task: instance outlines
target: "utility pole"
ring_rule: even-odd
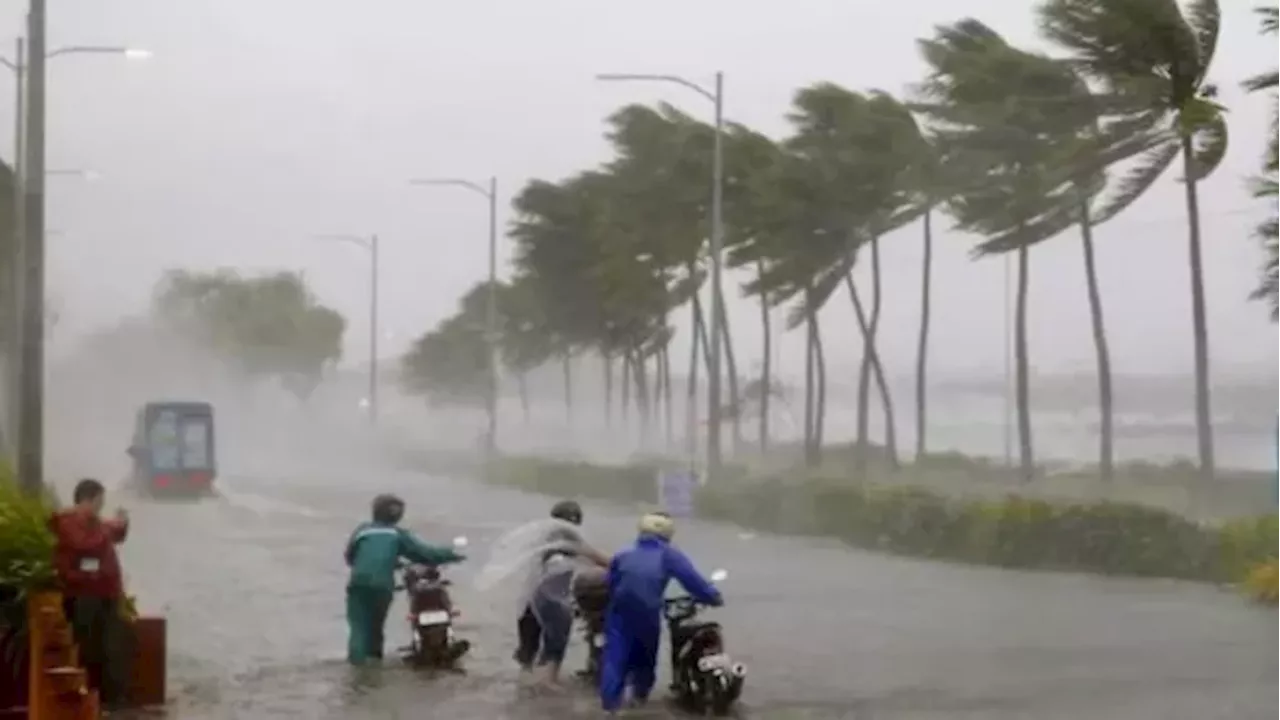
[[[25,147],[25,78],[26,66],[24,37],[16,39],[13,66],[15,78],[14,144],[12,170],[12,203],[14,218],[8,262],[8,295],[5,316],[5,330],[8,335],[5,400],[5,429],[11,457],[17,452],[19,440],[19,398],[21,382],[21,321],[22,292],[25,255],[22,251],[25,239],[24,217],[25,213],[25,195],[23,175]]]
[[[24,192],[24,226],[21,343],[20,361],[18,470],[21,484],[29,490],[39,491],[43,486],[44,356],[45,163],[46,45],[46,0],[30,0],[28,24],[25,143]]]

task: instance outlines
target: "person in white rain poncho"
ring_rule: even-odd
[[[521,598],[521,613],[518,623],[519,645],[513,656],[524,671],[531,671],[536,664],[546,669],[544,680],[548,685],[557,683],[572,629],[573,609],[572,583],[574,575],[584,561],[600,567],[607,567],[610,559],[586,544],[578,528],[584,517],[578,502],[567,500],[558,503],[552,508],[551,517],[557,521],[546,531],[537,554],[533,559]]]

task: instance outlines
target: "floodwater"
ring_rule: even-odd
[[[191,504],[126,502],[133,510],[133,531],[123,553],[128,579],[145,612],[163,613],[169,619],[169,717],[187,720],[222,718],[441,718],[482,720],[599,717],[594,694],[583,686],[558,695],[533,695],[520,685],[512,661],[514,614],[508,594],[477,592],[471,582],[487,543],[517,524],[546,515],[551,499],[425,475],[402,473],[369,477],[224,478],[222,498]],[[751,668],[740,716],[748,718],[965,719],[1054,719],[1197,720],[1277,717],[1277,613],[1255,608],[1230,593],[1202,585],[960,567],[866,553],[823,541],[753,535],[725,525],[685,521],[676,537],[703,571],[727,567],[726,607],[715,612],[726,627],[731,652]],[[406,524],[437,543],[465,533],[476,561],[453,569],[462,633],[475,643],[465,674],[431,677],[394,666],[356,673],[344,664],[342,547],[373,493],[398,491],[410,504]],[[587,536],[604,549],[616,549],[630,538],[634,515],[616,508],[587,506]],[[408,640],[403,603],[398,600],[388,624],[388,651]],[[679,717],[679,713],[661,702],[634,717]],[[579,642],[568,664],[581,662]]]

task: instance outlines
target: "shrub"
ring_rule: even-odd
[[[19,487],[6,465],[0,464],[0,586],[29,590],[53,586],[55,579],[52,558],[54,547],[54,538],[48,526],[49,517],[53,507],[49,497],[30,494]]]
[[[1278,574],[1277,561],[1274,557],[1269,560],[1255,566],[1247,575],[1243,584],[1246,593],[1253,599],[1261,604],[1277,605],[1278,597]]]
[[[1057,503],[1011,495],[991,500],[964,499],[906,486],[861,486],[822,476],[797,482],[778,477],[750,479],[745,472],[735,472],[736,478],[698,489],[694,507],[699,516],[770,532],[832,536],[859,547],[916,556],[1018,568],[1081,571],[1118,575],[1179,578],[1235,583],[1265,573],[1259,566],[1270,559],[1273,573],[1277,539],[1276,515],[1231,522],[1220,527],[1200,524],[1169,511],[1138,504],[1113,502]],[[655,465],[605,466],[524,458],[503,460],[489,477],[491,481],[560,496],[656,503]]]
[[[1227,582],[1238,581],[1246,577],[1255,569],[1269,560],[1274,562],[1280,537],[1276,514],[1253,518],[1249,518],[1231,521],[1223,525],[1218,535],[1215,562],[1221,569],[1217,580]]]
[[[3,639],[2,657],[11,670],[15,670],[24,647],[26,623],[26,599],[31,592],[53,587],[57,581],[53,565],[54,538],[48,527],[48,519],[54,505],[50,496],[30,494],[19,487],[7,463],[0,462],[0,635]]]

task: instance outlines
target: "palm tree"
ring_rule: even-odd
[[[1277,295],[1280,283],[1277,278],[1278,262],[1278,237],[1280,233],[1280,224],[1275,213],[1277,190],[1277,164],[1280,153],[1278,145],[1276,112],[1273,108],[1271,135],[1263,165],[1263,174],[1254,180],[1254,197],[1269,198],[1272,216],[1256,228],[1255,235],[1262,241],[1265,259],[1258,288],[1251,295],[1251,299],[1264,300],[1270,305],[1272,321],[1276,321],[1280,313],[1277,301]],[[1243,85],[1250,92],[1276,90],[1280,77],[1276,69],[1249,78]],[[1260,17],[1261,33],[1275,35],[1277,31],[1278,11],[1276,7],[1263,7],[1255,9]]]
[[[1183,11],[1176,0],[1048,0],[1038,8],[1041,30],[1050,40],[1070,51],[1073,64],[1090,80],[1098,84],[1111,105],[1110,111],[1116,118],[1108,132],[1123,124],[1130,132],[1147,134],[1154,142],[1131,149],[1137,160],[1112,204],[1127,204],[1146,191],[1180,155],[1189,225],[1188,239],[1195,366],[1195,406],[1201,479],[1207,485],[1214,477],[1214,456],[1209,379],[1208,333],[1204,294],[1198,184],[1216,169],[1227,151],[1227,129],[1221,106],[1214,102],[1216,88],[1206,82],[1218,40],[1220,16],[1217,0],[1192,0]],[[1098,214],[1108,217],[1110,209],[1105,206]]]
[[[725,175],[725,214],[735,220],[727,230],[725,246],[729,268],[751,267],[757,280],[763,275],[768,247],[765,238],[772,187],[769,181],[770,173],[780,158],[780,149],[771,139],[744,126],[734,124],[728,127]],[[759,399],[759,414],[757,449],[762,455],[768,452],[770,437],[770,406],[773,394],[767,390],[772,387],[772,346],[773,340],[769,298],[763,292],[758,296],[762,329],[761,366],[759,380],[743,389],[743,397],[734,399],[737,405],[751,399]]]
[[[798,296],[803,304],[792,316],[793,324],[812,318],[841,283],[853,289],[849,276],[861,246],[870,245],[874,288],[872,313],[866,316],[854,292],[855,311],[864,344],[864,357],[859,376],[859,463],[866,462],[870,379],[875,377],[886,417],[886,444],[895,457],[893,406],[875,344],[878,327],[878,237],[914,219],[918,213],[904,212],[911,191],[906,181],[914,167],[920,135],[907,108],[880,91],[865,96],[829,83],[821,83],[798,91],[790,118],[797,130],[783,145],[792,158],[786,186],[794,195],[785,203],[780,236],[792,238],[793,250],[800,251],[795,268],[774,278],[773,289],[789,288],[781,297]],[[815,319],[809,332],[815,353],[822,343]],[[824,369],[820,353],[814,359],[815,369]],[[815,433],[822,423],[814,421]]]
[[[934,39],[920,41],[922,53],[932,72],[919,88],[923,101],[915,107],[931,125],[939,151],[947,160],[955,192],[947,204],[959,227],[986,237],[976,250],[977,255],[1016,252],[1018,270],[1015,315],[1015,373],[1021,477],[1028,482],[1035,477],[1029,390],[1029,352],[1026,329],[1030,247],[1061,232],[1072,222],[1077,196],[1069,175],[1062,172],[1063,160],[1077,153],[1079,129],[1088,125],[1093,109],[1079,103],[1077,78],[1060,62],[1011,47],[997,33],[974,19],[939,28]]]

